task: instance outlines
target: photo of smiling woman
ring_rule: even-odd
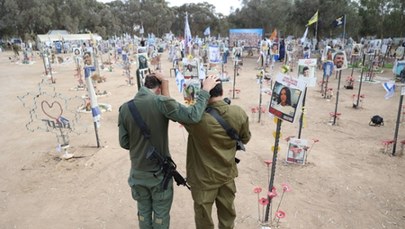
[[[278,117],[282,119],[290,122],[294,122],[294,120],[299,101],[301,94],[301,90],[286,86],[276,81],[274,86],[270,105],[269,112]]]

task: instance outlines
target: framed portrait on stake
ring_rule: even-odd
[[[315,71],[317,63],[317,59],[299,59],[298,64],[298,77],[305,82],[307,87],[314,87],[316,86],[316,82]]]
[[[361,53],[362,49],[362,45],[360,44],[356,44],[358,43],[354,44],[351,51],[351,55],[354,56],[359,56]]]
[[[305,82],[298,78],[294,78],[284,74],[279,73],[276,78],[275,84],[274,84],[270,103],[269,112],[275,116],[283,120],[293,123],[298,112],[302,95],[305,88]]]
[[[216,64],[221,64],[222,62],[220,50],[219,46],[211,45],[208,47],[209,63]]]
[[[307,150],[309,149],[307,140],[295,138],[291,138],[288,143],[288,148],[287,152],[286,161],[290,163],[295,163],[304,165],[306,160],[305,161],[307,154]]]
[[[199,70],[200,66],[198,58],[192,58],[194,59],[187,58],[183,58],[182,63],[182,73],[185,79],[195,78],[199,78],[200,74]]]
[[[347,69],[348,67],[347,59],[346,54],[344,50],[336,50],[333,54],[333,58],[334,68],[336,71],[341,71],[339,70]]]

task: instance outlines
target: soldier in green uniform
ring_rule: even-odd
[[[216,77],[208,77],[203,83],[203,87],[194,105],[187,107],[177,102],[173,99],[169,97],[168,80],[164,79],[160,73],[156,73],[145,77],[145,84],[137,93],[133,101],[138,109],[141,116],[150,131],[151,135],[149,140],[144,139],[140,129],[132,116],[127,104],[125,103],[120,107],[118,120],[119,134],[119,143],[122,148],[129,150],[131,164],[131,168],[128,182],[132,192],[133,199],[137,201],[139,225],[140,229],[165,229],[169,228],[170,220],[170,211],[173,199],[173,193],[172,178],[170,181],[167,189],[165,191],[162,186],[163,173],[157,173],[161,168],[155,161],[146,159],[147,149],[152,146],[164,157],[170,157],[168,142],[168,129],[169,119],[175,121],[183,123],[195,123],[199,122],[203,114],[210,96],[209,91],[217,84]]]
[[[236,215],[234,204],[236,189],[234,179],[238,174],[237,166],[235,161],[236,147],[236,141],[231,139],[219,122],[210,113],[205,113],[201,121],[196,124],[183,124],[189,133],[187,147],[187,181],[191,188],[192,197],[194,202],[195,222],[197,229],[210,229],[214,228],[214,224],[211,215],[213,203],[217,206],[218,228],[225,229],[234,228],[234,222]],[[251,136],[248,117],[244,110],[240,107],[235,105],[230,105],[224,101],[222,97],[223,93],[222,83],[215,86],[210,92],[210,98],[208,106],[217,110],[219,114],[231,127],[235,129],[244,145],[250,140]]]

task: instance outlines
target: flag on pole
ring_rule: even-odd
[[[192,37],[190,27],[188,21],[188,15],[186,11],[185,22],[184,34],[185,42],[184,40],[185,44],[185,53],[186,55],[184,56],[188,56],[189,52],[188,47],[189,47],[189,43],[192,39]]]
[[[306,27],[306,29],[301,39],[301,43],[304,43],[306,39],[308,32],[308,27]]]
[[[384,88],[387,92],[385,96],[385,99],[389,99],[390,98],[394,95],[395,89],[395,82],[393,81],[388,81],[384,83],[383,82],[383,86]]]
[[[275,28],[269,38],[269,39],[273,41],[277,39],[277,29]]]
[[[318,20],[318,11],[316,11],[316,12],[311,18],[308,22],[307,26],[311,25],[312,24],[317,22]]]
[[[336,28],[337,27],[344,25],[345,21],[346,20],[345,15],[343,15],[337,18],[332,22],[332,26]]]
[[[98,128],[100,125],[101,112],[99,108],[96,95],[94,89],[91,77],[90,78],[91,72],[96,70],[94,66],[86,66],[85,68],[84,66],[85,77],[89,98],[90,98],[91,108],[93,120],[97,125]]]
[[[210,36],[210,27],[208,27],[205,29],[203,34],[206,36]]]
[[[175,69],[175,74],[176,82],[178,89],[180,93],[183,91],[183,86],[185,82],[185,78],[184,77],[179,69]]]

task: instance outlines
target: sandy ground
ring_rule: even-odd
[[[38,130],[31,132],[25,127],[32,117],[38,121],[41,117],[41,109],[37,109],[38,115],[30,113],[17,96],[24,96],[25,106],[33,106],[34,96],[39,90],[60,92],[64,98],[82,97],[86,92],[69,90],[77,85],[73,62],[54,64],[56,83],[38,86],[42,79],[44,70],[41,58],[36,55],[34,64],[10,63],[11,52],[1,52],[0,57],[1,128],[0,139],[2,150],[0,157],[0,228],[137,228],[136,203],[132,200],[127,180],[130,165],[128,152],[120,148],[118,141],[117,114],[120,105],[134,96],[138,87],[126,85],[122,68],[115,64],[112,72],[102,71],[107,81],[98,85],[98,89],[109,91],[111,95],[98,98],[98,102],[112,104],[112,111],[103,113],[99,133],[101,148],[97,147],[91,115],[83,112],[77,124],[78,134],[70,133],[70,151],[76,157],[69,160],[61,160],[56,148],[58,144],[55,133]],[[360,109],[352,108],[352,95],[357,93],[359,82],[355,82],[355,90],[343,89],[344,81],[352,70],[343,71],[338,110],[342,114],[336,125],[329,125],[330,114],[335,108],[335,96],[330,100],[322,99],[319,87],[309,88],[306,100],[307,115],[301,137],[309,140],[320,139],[311,147],[306,165],[286,164],[287,143],[285,137],[298,134],[299,123],[282,122],[281,128],[280,151],[278,156],[274,184],[280,195],[273,200],[273,213],[281,198],[281,183],[287,183],[293,191],[284,194],[280,207],[287,215],[277,224],[281,228],[405,228],[405,198],[404,185],[405,163],[401,153],[401,144],[397,144],[397,156],[393,157],[383,151],[382,139],[393,139],[400,98],[399,91],[389,100],[384,99],[385,91],[380,83],[363,82],[361,94],[366,96]],[[231,102],[243,107],[251,119],[252,140],[246,145],[246,152],[240,153],[239,176],[236,181],[238,191],[235,204],[237,212],[236,229],[260,228],[259,215],[263,215],[262,208],[258,206],[258,198],[267,195],[265,190],[258,195],[253,192],[254,187],[259,186],[266,190],[268,185],[268,169],[263,160],[271,160],[273,156],[272,147],[276,142],[272,134],[277,128],[270,114],[263,114],[259,124],[257,116],[251,113],[251,108],[259,104],[259,86],[256,81],[256,57],[246,58],[235,85],[242,92]],[[171,228],[194,228],[192,200],[190,193],[186,188],[176,186],[174,202],[171,213]],[[170,123],[170,149],[179,171],[185,176],[186,144],[187,132],[177,123]],[[367,124],[375,113],[383,117],[386,125],[379,127],[372,127]],[[183,102],[172,76],[170,84],[171,96]],[[168,75],[171,65],[165,52],[162,58],[162,71]],[[393,78],[392,72],[388,69],[374,79],[382,82]],[[402,123],[399,127],[398,141],[405,140]],[[338,80],[332,76],[330,86],[336,90]],[[226,93],[232,88],[232,83],[225,83]],[[270,96],[263,94],[263,104],[270,100]],[[233,68],[229,62],[226,67],[233,76]],[[317,78],[321,78],[321,71],[317,70]],[[360,74],[355,70],[354,75],[356,79]],[[279,62],[274,69],[280,69]]]

